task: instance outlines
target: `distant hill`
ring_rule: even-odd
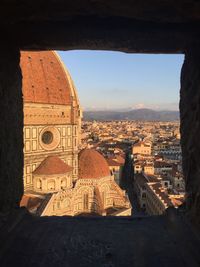
[[[124,111],[85,111],[83,114],[83,119],[88,121],[95,120],[105,121],[108,120],[132,120],[153,121],[174,121],[179,120],[179,111],[157,111],[149,109],[134,109],[136,110]]]

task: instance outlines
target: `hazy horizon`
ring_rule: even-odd
[[[160,108],[162,107],[158,108],[144,107],[133,108],[133,107],[116,108],[112,107],[114,108],[83,108],[83,111],[89,112],[90,111],[117,111],[122,112],[134,110],[146,110],[161,111],[159,112],[166,111],[170,111],[175,112],[179,111],[178,104],[177,105],[177,109],[165,108]]]
[[[131,109],[139,109],[144,108],[156,110],[162,110],[179,111],[179,106],[180,72],[184,57],[183,55],[179,55],[129,54],[120,52],[100,51],[82,51],[78,50],[76,51],[58,52],[60,56],[70,73],[77,89],[81,105],[84,111]]]

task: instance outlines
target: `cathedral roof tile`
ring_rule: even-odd
[[[83,149],[79,154],[79,178],[82,179],[91,179],[91,178],[95,179],[105,177],[110,175],[110,172],[108,164],[104,157],[98,152],[96,150],[90,149]]]
[[[62,174],[67,173],[72,171],[72,167],[68,165],[62,160],[59,157],[55,156],[49,156],[44,160],[43,160],[39,166],[34,170],[33,174],[36,175],[47,175]]]
[[[56,52],[52,51],[39,51],[35,52],[31,51],[27,51],[25,52],[21,52],[21,57],[20,64],[22,71],[22,77],[23,75],[22,84],[24,102],[35,103],[51,104],[55,104],[70,105],[74,98],[78,104],[77,94],[76,96],[76,90],[69,74]]]

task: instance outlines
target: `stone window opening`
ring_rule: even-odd
[[[44,144],[51,144],[53,140],[53,136],[52,132],[48,131],[45,131],[42,136],[42,140]]]
[[[199,128],[194,126],[198,124],[199,106],[198,102],[199,96],[199,67],[198,15],[199,11],[198,5],[190,6],[192,12],[188,12],[184,3],[182,7],[177,2],[170,6],[170,1],[166,1],[165,5],[158,2],[150,4],[141,2],[145,12],[138,12],[137,6],[135,16],[129,15],[133,10],[128,4],[129,14],[126,18],[126,12],[123,8],[123,3],[119,4],[120,10],[124,12],[118,18],[117,11],[118,5],[114,7],[110,6],[108,13],[108,21],[104,22],[107,18],[98,7],[93,7],[96,12],[102,16],[92,16],[92,27],[84,28],[84,24],[80,21],[78,16],[76,25],[72,27],[73,32],[67,40],[63,37],[67,32],[59,28],[60,36],[56,44],[56,23],[52,20],[52,24],[55,28],[52,29],[48,23],[42,24],[42,15],[39,23],[31,26],[29,32],[29,25],[20,27],[21,34],[16,45],[14,38],[12,43],[3,38],[6,44],[3,50],[2,67],[3,72],[2,79],[5,88],[12,88],[12,92],[5,90],[2,101],[2,113],[6,117],[1,122],[7,138],[1,138],[3,151],[7,152],[2,159],[2,180],[3,188],[9,195],[1,194],[1,206],[4,212],[9,211],[18,205],[23,192],[22,179],[22,169],[23,165],[22,148],[22,113],[20,89],[21,77],[18,65],[19,59],[19,46],[24,49],[48,49],[57,48],[70,49],[77,48],[121,50],[127,52],[170,53],[185,53],[186,57],[181,77],[181,101],[180,106],[183,155],[183,167],[187,186],[187,212],[192,221],[199,227],[199,193],[198,158],[199,153],[198,142]],[[183,224],[176,228],[179,238],[176,237],[172,227],[168,227],[169,235],[174,236],[173,242],[178,246],[164,244],[164,239],[158,243],[156,234],[153,243],[151,237],[151,249],[148,254],[143,257],[143,263],[148,262],[153,265],[156,254],[158,262],[162,264],[165,256],[173,266],[182,266],[180,258],[185,258],[184,265],[189,266],[198,266],[197,255],[190,252],[195,250],[195,246],[191,247],[193,240],[190,234],[190,243],[187,238],[188,232],[183,235],[181,231]],[[30,255],[25,247],[20,249],[22,239],[27,238],[26,229],[16,235],[18,256],[22,250],[24,256]],[[16,20],[17,12],[12,12],[14,4],[9,7],[9,12],[5,14],[5,18],[8,14],[8,20],[5,19],[4,27],[8,24],[10,16],[13,16],[13,30],[18,34]],[[9,246],[11,254],[7,252],[7,261],[15,260],[12,254],[16,248],[16,242]],[[140,262],[143,252],[136,247],[134,251],[136,260]],[[30,36],[41,25],[41,36],[43,36],[39,42],[36,35]],[[86,19],[90,22],[90,17],[87,12],[91,14],[91,10],[88,5],[84,11]],[[165,228],[169,225],[178,226],[174,223],[175,218],[171,215]],[[12,172],[3,167],[12,159]],[[6,105],[7,98],[12,101],[12,93],[15,100],[15,105]],[[162,244],[158,251],[165,252],[162,259],[154,244]],[[171,259],[168,250],[170,246],[176,252]],[[146,242],[148,235],[144,238],[143,248],[149,248]],[[7,145],[14,147],[13,151],[5,149]],[[39,261],[33,251],[32,260]],[[9,135],[10,128],[8,124],[12,124],[12,136]],[[160,240],[165,233],[159,229]],[[124,23],[120,28],[118,19]],[[62,2],[60,10],[65,11]],[[36,231],[34,238],[39,241]],[[13,78],[8,84],[8,76]],[[10,237],[14,231],[11,227]],[[74,237],[75,245],[79,244]],[[179,7],[182,15],[178,14]],[[96,21],[105,23],[98,23],[96,28]],[[79,39],[79,32],[83,33]],[[9,113],[9,120],[5,119]],[[131,244],[129,237],[127,244]],[[19,266],[24,266],[21,261]],[[13,31],[8,27],[12,35]],[[6,11],[4,6],[2,12]],[[153,229],[148,229],[150,233]],[[185,246],[185,250],[180,250]],[[24,19],[25,23],[29,20]],[[120,241],[120,232],[118,237]],[[63,18],[63,26],[65,22]]]

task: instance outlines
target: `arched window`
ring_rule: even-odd
[[[36,183],[37,190],[38,189],[42,189],[42,183],[41,179],[38,179]]]
[[[84,193],[83,196],[83,208],[84,210],[88,210],[89,206],[89,198],[88,193]]]
[[[49,182],[48,180],[48,187],[47,185],[48,189],[49,190],[55,190],[55,181],[54,180],[50,180]]]
[[[104,208],[106,204],[106,192],[104,190],[102,193],[102,202]]]
[[[67,184],[66,179],[62,179],[61,182],[61,189],[62,189],[66,188]]]
[[[142,193],[142,197],[143,199],[146,198],[146,193]]]

